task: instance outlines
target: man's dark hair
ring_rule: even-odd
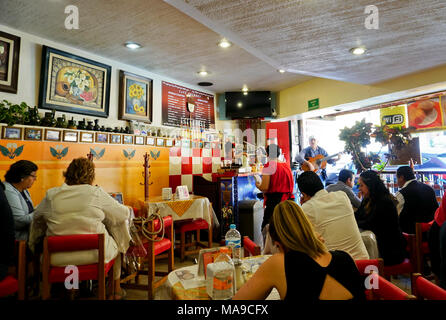
[[[278,158],[281,154],[281,150],[277,144],[271,144],[267,146],[266,149],[267,156],[272,159]]]
[[[348,179],[352,179],[353,181],[354,174],[353,172],[347,169],[342,169],[339,173],[339,175],[338,180],[345,183]]]
[[[38,170],[38,169],[37,165],[30,161],[26,160],[19,160],[11,165],[9,169],[6,173],[5,176],[5,180],[10,183],[17,183],[21,182],[22,179],[28,176],[33,172]]]
[[[300,175],[299,176],[297,180],[298,187],[300,191],[312,197],[319,191],[324,189],[322,182],[317,174],[312,171],[307,171],[305,172],[304,172]]]
[[[416,178],[413,171],[411,167],[407,166],[400,166],[397,170],[396,174],[398,178],[399,177],[403,177],[405,181],[408,181]]]

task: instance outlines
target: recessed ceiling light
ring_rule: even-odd
[[[197,73],[201,76],[207,76],[209,73],[207,71],[203,70],[198,72]]]
[[[248,92],[246,91],[242,93],[245,95],[248,95]]]
[[[243,105],[242,102],[238,102],[237,105],[238,108],[242,108]]]
[[[232,44],[225,38],[223,38],[223,40],[222,38],[218,44],[221,48],[227,48],[231,46]]]
[[[199,82],[198,85],[201,86],[211,86],[214,84],[210,82]]]
[[[365,53],[366,52],[366,48],[362,47],[356,47],[358,48],[354,48],[350,49],[350,52],[355,55],[361,55]]]
[[[133,42],[127,42],[126,41],[125,46],[128,48],[133,50],[141,48],[141,45],[137,43]]]
[[[248,90],[247,86],[244,86],[242,89],[243,92],[247,92]]]
[[[285,73],[285,70],[283,69],[279,69],[278,72],[283,73]]]

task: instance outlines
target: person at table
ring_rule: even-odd
[[[331,250],[340,250],[349,253],[355,260],[364,259],[369,259],[369,255],[361,237],[350,201],[345,193],[341,191],[333,192],[327,192],[324,188],[322,183],[317,174],[311,171],[301,173],[297,180],[298,187],[301,194],[301,203],[303,211],[313,225],[316,232],[322,236],[325,240],[325,245]]]
[[[294,184],[293,176],[290,167],[287,162],[282,162],[278,160],[278,158],[282,152],[277,144],[271,144],[266,147],[266,152],[268,160],[263,169],[261,178],[256,174],[256,185],[264,194],[264,215],[262,223],[262,230],[265,226],[271,217],[275,206],[282,201],[294,198],[293,192]]]
[[[300,154],[297,154],[294,161],[300,164],[306,164],[311,171],[313,171],[317,168],[308,160],[322,154],[322,156],[327,158],[328,154],[323,147],[318,146],[318,140],[313,136],[309,136],[309,146],[301,150]],[[327,178],[326,170],[322,168],[319,172],[321,180],[324,182]],[[328,160],[327,163],[333,165],[341,158],[338,154],[337,158]]]
[[[38,166],[32,162],[27,160],[19,160],[11,165],[5,176],[5,180],[4,184],[5,188],[5,194],[13,213],[15,229],[15,236],[16,240],[28,240],[29,232],[29,228],[34,216],[34,206],[28,190],[36,182]]]
[[[0,281],[4,279],[10,272],[10,268],[14,265],[14,259],[15,255],[14,252],[15,244],[14,223],[13,214],[5,194],[4,190],[5,188],[2,182],[0,182],[0,244],[2,248],[2,253],[0,256]]]
[[[442,198],[441,204],[437,209],[434,216],[434,220],[429,230],[428,235],[429,256],[430,256],[432,272],[440,279],[440,285],[446,290],[446,244],[443,240],[443,244],[442,249],[440,243],[440,236],[441,228],[446,228],[446,192]],[[443,251],[441,255],[441,248]]]
[[[29,245],[32,250],[44,236],[51,236],[81,234],[105,234],[105,264],[115,258],[114,279],[115,292],[115,296],[108,297],[112,299],[122,299],[122,292],[120,286],[121,262],[120,253],[126,253],[130,242],[129,226],[132,211],[126,206],[121,204],[100,187],[92,185],[95,178],[95,168],[94,163],[86,158],[77,158],[72,161],[64,173],[65,182],[62,186],[53,188],[48,190],[45,197],[36,209],[34,219],[31,226]],[[52,264],[57,266],[93,264],[97,262],[97,250],[64,253],[53,253],[51,259]]]
[[[415,227],[417,222],[429,222],[433,220],[435,212],[438,207],[435,192],[432,187],[416,180],[414,172],[410,166],[402,166],[397,169],[396,175],[397,177],[397,182],[400,189],[395,195],[398,202],[397,208],[399,216],[399,222],[401,231],[406,233],[415,234]]]
[[[311,223],[302,210],[295,202],[287,200],[277,205],[275,209],[269,225],[269,232],[275,244],[281,252],[275,254],[262,264],[250,279],[240,289],[233,298],[233,300],[258,300],[265,299],[273,288],[277,289],[282,300],[293,302],[313,302],[319,300],[365,300],[364,287],[364,282],[358,270],[354,261],[348,253],[341,251],[329,251],[315,233]]]
[[[345,193],[349,199],[353,208],[355,211],[360,207],[361,201],[354,193],[352,189],[354,185],[354,174],[351,170],[343,169],[339,173],[338,181],[336,184],[332,184],[326,187],[326,191],[331,192],[337,191],[341,191]]]
[[[355,213],[356,220],[360,229],[372,231],[376,236],[379,254],[384,259],[384,265],[395,265],[403,262],[407,255],[405,250],[406,242],[399,227],[397,210],[395,204],[396,201],[385,186],[377,173],[371,170],[361,172],[359,179],[359,189],[363,196],[362,204]]]

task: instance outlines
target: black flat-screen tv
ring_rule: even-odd
[[[226,117],[233,119],[246,118],[253,118],[270,117],[272,116],[271,97],[271,91],[251,91],[246,94],[243,92],[225,92]]]

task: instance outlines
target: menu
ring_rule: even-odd
[[[162,81],[162,124],[168,126],[181,127],[185,124],[189,125],[192,123],[197,124],[204,129],[215,128],[214,101],[214,95],[194,90],[174,84]],[[188,102],[194,106],[190,112],[187,107]]]

